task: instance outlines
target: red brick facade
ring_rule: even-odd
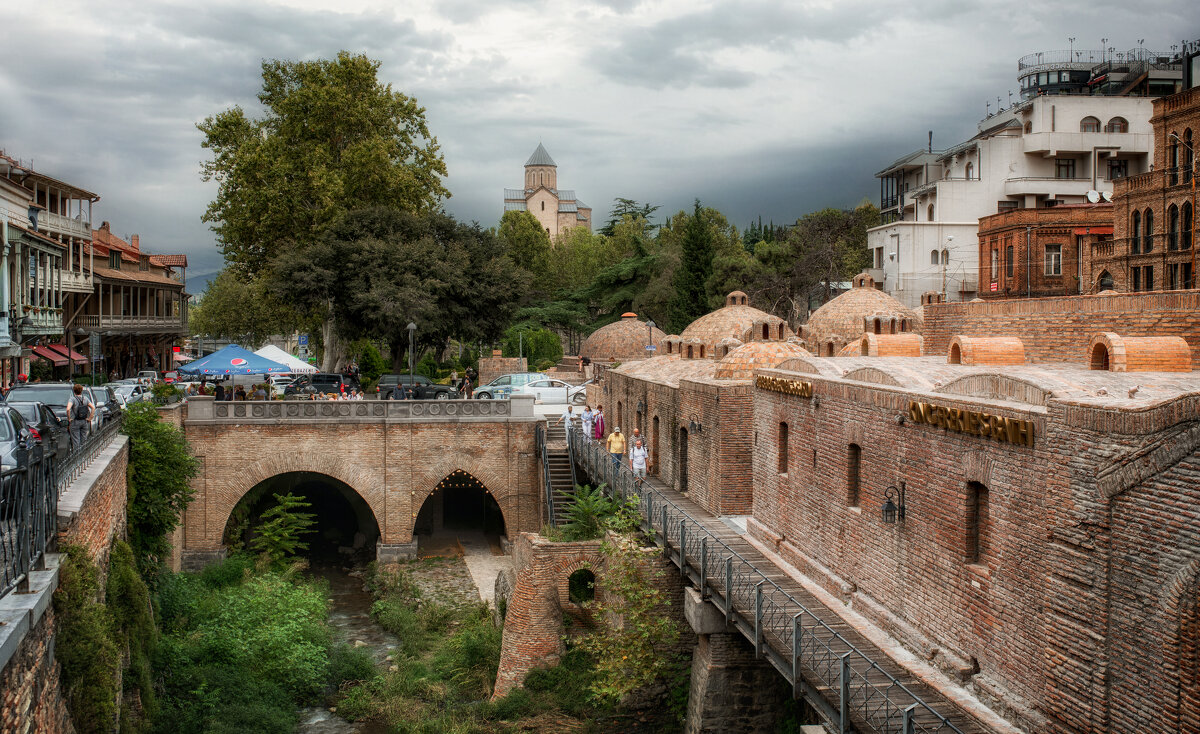
[[[979,221],[979,297],[985,299],[1058,296],[1094,293],[1115,286],[1102,276],[1112,270],[1105,265],[1095,266],[1096,261],[1106,262],[1113,252],[1113,205],[1107,203],[1066,205],[1047,208],[1018,209],[983,217]]]
[[[1196,208],[1192,152],[1189,147],[1200,143],[1200,87],[1153,101],[1154,151],[1155,160],[1152,171],[1116,181],[1114,185],[1115,222],[1114,250],[1105,265],[1123,291],[1175,290],[1196,287],[1194,275],[1197,265],[1195,248]]]
[[[1187,341],[1191,349],[1194,368],[1200,368],[1200,291],[1101,295],[1030,299],[997,300],[985,302],[931,304],[924,306],[925,354],[947,355],[952,338],[959,335],[975,337],[1014,336],[1022,341],[1027,361],[1034,363],[1060,362],[1090,364],[1089,339],[1098,332],[1112,332],[1128,337],[1181,336]]]
[[[59,683],[60,667],[54,656],[53,634],[55,629],[53,607],[48,606],[38,621],[25,634],[16,652],[0,674],[0,732],[32,732],[38,734],[74,734],[75,729],[68,713]]]

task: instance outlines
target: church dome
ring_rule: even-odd
[[[684,341],[690,340],[705,345],[709,354],[715,354],[717,345],[723,340],[731,337],[744,343],[759,340],[784,340],[793,335],[783,319],[750,306],[748,297],[744,292],[734,291],[727,296],[725,306],[695,320],[680,335]]]
[[[807,351],[794,343],[783,341],[758,341],[745,344],[732,350],[718,361],[715,377],[719,379],[751,379],[754,369],[765,368],[774,368],[789,360],[811,356]]]
[[[834,346],[834,353],[847,343],[856,341],[866,332],[883,334],[900,333],[919,333],[923,327],[923,317],[916,311],[906,307],[896,299],[875,288],[873,279],[864,272],[854,278],[852,288],[827,302],[814,312],[806,324],[806,346],[817,354],[826,354],[830,345]]]
[[[640,321],[635,313],[627,312],[618,321],[598,329],[585,339],[580,350],[580,356],[589,358],[593,361],[607,361],[611,359],[617,361],[642,360],[654,355],[655,351],[645,349],[648,339],[661,351],[663,341],[666,335],[656,327],[648,329],[646,322]]]

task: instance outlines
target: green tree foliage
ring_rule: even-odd
[[[168,535],[178,526],[182,512],[193,496],[189,481],[197,472],[198,462],[191,454],[181,429],[160,421],[157,409],[149,402],[138,402],[126,407],[123,431],[130,437],[128,480],[127,523],[129,540],[142,576],[152,581],[157,578],[159,568],[169,551]]]
[[[551,268],[551,242],[548,234],[535,217],[527,211],[505,211],[502,217],[497,234],[511,260],[518,266],[529,272],[533,277],[533,286],[542,290],[546,283],[546,278]]]
[[[256,534],[251,543],[253,550],[264,555],[271,563],[276,564],[297,553],[308,549],[308,544],[300,538],[311,533],[315,521],[315,514],[301,511],[312,504],[289,492],[282,495],[274,494],[277,503],[262,513],[261,518],[263,522],[255,528]]]
[[[262,88],[258,97],[266,112],[262,118],[251,120],[239,106],[223,111],[197,124],[213,157],[201,165],[202,178],[218,182],[218,196],[208,207],[203,220],[210,223],[229,266],[240,276],[269,270],[275,257],[286,250],[312,242],[353,208],[387,205],[413,212],[433,212],[449,194],[442,181],[447,172],[436,138],[431,135],[418,102],[378,81],[379,62],[343,51],[336,58],[307,61],[269,60],[262,63]]]
[[[418,348],[442,348],[451,336],[464,341],[494,342],[510,324],[519,299],[528,287],[529,275],[513,265],[496,236],[474,225],[461,224],[445,214],[414,215],[400,210],[380,208],[353,212],[335,225],[321,239],[279,256],[273,287],[287,293],[288,298],[313,314],[329,308],[344,338],[385,338],[390,345],[392,369],[407,372],[408,322],[416,322]]]
[[[362,378],[366,382],[374,382],[381,375],[387,372],[388,365],[381,355],[379,351],[369,339],[359,339],[349,346],[349,353],[357,362]]]
[[[548,276],[552,285],[550,292],[559,294],[559,298],[571,295],[591,285],[600,271],[618,262],[630,253],[631,248],[622,236],[595,234],[583,227],[574,227],[569,229],[556,240],[553,255],[553,266]]]
[[[652,214],[660,208],[658,205],[640,204],[636,201],[631,199],[618,197],[614,199],[614,204],[608,222],[598,231],[602,235],[610,237],[614,235],[617,226],[625,217],[640,218],[647,221],[648,231],[653,232],[657,225],[649,224]]]
[[[658,272],[660,260],[659,244],[651,238],[647,222],[644,218],[627,217],[616,225],[611,239],[617,251],[623,253],[623,258],[597,272],[591,284],[584,292],[585,299],[600,314],[609,316],[601,319],[599,325],[606,323],[625,311],[638,310],[638,300],[645,292]],[[662,313],[654,313],[653,318],[661,318]]]
[[[715,249],[714,239],[702,216],[699,199],[694,202],[694,212],[685,224],[680,253],[680,263],[673,276],[674,294],[670,304],[668,324],[673,332],[678,333],[694,320],[708,312],[706,285],[713,272],[713,260]]]
[[[563,357],[561,341],[555,333],[545,328],[539,328],[525,324],[517,324],[505,332],[503,343],[503,356],[508,357],[518,357],[523,351],[528,365],[536,366],[548,363],[555,364]]]
[[[290,333],[301,325],[297,312],[279,300],[277,292],[265,286],[264,281],[259,279],[246,281],[240,279],[231,271],[225,268],[212,280],[200,302],[190,307],[189,326],[192,334],[244,342],[254,345],[263,343],[272,335]]]
[[[114,620],[109,610],[100,600],[99,572],[84,547],[68,546],[61,549],[65,557],[59,569],[60,584],[53,597],[57,626],[55,644],[55,655],[61,667],[62,683],[68,708],[79,732],[87,734],[113,731],[119,721],[118,680],[121,653],[113,634]]]
[[[125,666],[122,677],[124,693],[120,714],[122,733],[147,731],[158,710],[151,665],[152,658],[157,646],[159,636],[147,586],[138,572],[132,549],[126,542],[118,540],[114,543],[110,553],[106,600],[113,619],[113,637],[119,649],[124,651]],[[137,705],[132,705],[135,691]]]

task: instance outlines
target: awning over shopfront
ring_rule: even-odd
[[[66,366],[69,360],[64,356],[46,347],[36,346],[31,350],[35,356],[50,362],[53,366],[57,367]]]
[[[64,344],[55,343],[48,345],[50,349],[66,357],[79,365],[87,365],[89,361],[87,357],[71,349]]]

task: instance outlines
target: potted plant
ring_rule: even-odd
[[[33,307],[29,304],[23,304],[22,307],[23,312],[28,313],[30,312]]]

